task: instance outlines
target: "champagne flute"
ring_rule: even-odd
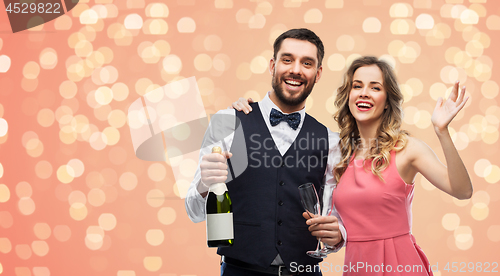
[[[311,218],[314,217],[310,214],[319,215],[321,210],[319,198],[315,188],[312,183],[307,183],[301,185],[298,187],[302,205]],[[328,254],[320,249],[320,244],[321,240],[319,237],[317,247],[315,251],[308,251],[305,253],[309,256],[316,258],[325,258]]]

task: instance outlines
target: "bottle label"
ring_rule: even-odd
[[[212,192],[217,195],[223,195],[227,190],[228,192],[227,187],[225,183],[218,183],[210,185],[209,191]]]
[[[222,214],[207,214],[206,224],[207,230],[207,240],[226,240],[234,238],[233,227],[233,213],[224,213]]]

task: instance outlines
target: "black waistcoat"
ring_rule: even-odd
[[[288,268],[293,261],[298,265],[313,265],[318,263],[319,259],[312,258],[306,255],[306,251],[316,249],[317,239],[310,234],[302,214],[304,212],[297,187],[303,183],[312,182],[319,193],[322,184],[327,163],[328,151],[328,133],[326,128],[312,117],[306,114],[303,125],[296,139],[283,157],[276,147],[257,104],[252,104],[253,112],[246,115],[242,112],[236,112],[242,126],[242,132],[236,131],[231,149],[233,162],[244,159],[248,160],[248,165],[242,174],[226,184],[233,204],[234,231],[234,243],[232,247],[218,248],[218,254],[241,260],[248,263],[265,267],[269,266],[278,253]]]

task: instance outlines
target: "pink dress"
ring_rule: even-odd
[[[363,169],[363,159],[356,160],[352,158],[348,167],[333,192],[333,203],[343,222],[347,232],[347,239],[343,275],[375,275],[379,276],[386,275],[433,275],[429,267],[429,262],[420,247],[415,243],[415,239],[411,233],[411,208],[414,190],[414,186],[404,182],[397,171],[395,159],[395,152],[391,150],[391,158],[389,166],[382,173],[385,183],[370,171],[371,160],[367,160]]]

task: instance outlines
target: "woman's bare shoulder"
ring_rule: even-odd
[[[406,146],[401,150],[401,154],[399,155],[402,155],[409,159],[414,160],[419,154],[423,154],[429,151],[429,147],[426,143],[419,139],[414,137],[408,136],[407,139]]]

